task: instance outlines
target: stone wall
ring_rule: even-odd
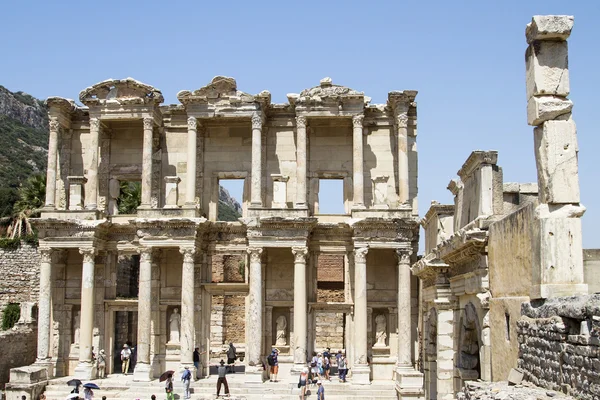
[[[584,273],[585,281],[588,285],[588,294],[596,293],[600,293],[600,249],[584,249],[583,251]]]
[[[315,351],[322,352],[325,348],[330,347],[335,352],[340,349],[344,349],[344,313],[326,312],[318,312],[315,317],[316,332],[315,339]]]
[[[37,330],[34,324],[17,324],[14,328],[8,331],[0,332],[0,347],[1,351],[0,362],[0,388],[4,388],[4,384],[8,382],[10,368],[21,367],[31,364],[36,360],[37,342]]]
[[[496,382],[468,381],[456,396],[457,400],[494,399],[529,400],[559,399],[570,400],[574,397],[568,396],[541,388],[535,386],[526,382],[524,384],[510,385],[506,381]]]
[[[519,359],[518,364],[524,373],[524,378],[534,384],[548,389],[560,391],[581,399],[597,399],[600,394],[600,338],[600,294],[549,299],[544,302],[540,301],[524,303],[522,307],[522,317],[517,323],[519,346]]]
[[[39,267],[40,259],[37,251],[37,247],[23,243],[18,249],[12,250],[0,249],[0,276],[2,276],[2,285],[0,285],[0,321],[5,307],[10,303],[34,302],[37,303],[39,290]]]
[[[225,282],[245,282],[245,258],[241,255],[214,255],[212,258],[212,282],[218,283]]]
[[[212,297],[211,316],[211,324],[210,335],[211,347],[217,347],[232,342],[236,344],[241,343],[245,343],[245,296],[240,295],[236,296],[230,295],[216,295]]]

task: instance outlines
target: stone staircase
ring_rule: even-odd
[[[132,376],[115,375],[102,380],[93,381],[102,389],[94,391],[94,399],[100,399],[105,395],[107,400],[138,399],[150,399],[152,394],[156,395],[157,400],[167,399],[164,389],[164,383],[157,380],[150,382],[134,382]],[[260,383],[246,383],[244,374],[229,374],[227,378],[229,384],[231,399],[262,400],[269,399],[298,400],[300,391],[297,387],[297,381],[292,382],[288,380],[275,383],[270,382]],[[370,385],[360,386],[353,386],[350,381],[342,383],[332,377],[332,381],[324,381],[325,395],[328,400],[341,400],[346,399],[359,400],[397,400],[394,381],[374,381]],[[192,382],[190,391],[192,400],[216,399],[216,375],[211,377]],[[65,384],[71,378],[59,378],[50,381],[45,392],[47,400],[64,400],[73,388]],[[183,386],[181,381],[174,382],[175,400],[183,400]],[[305,399],[316,399],[317,385],[310,385]],[[221,398],[225,394],[222,386],[221,391]]]

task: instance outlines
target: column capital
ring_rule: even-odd
[[[93,117],[89,119],[90,129],[91,130],[99,131],[100,127],[100,119],[95,117]]]
[[[356,128],[362,128],[363,126],[364,116],[363,114],[359,114],[352,117],[353,127]]]
[[[146,262],[151,262],[152,258],[153,248],[149,247],[142,247],[137,250],[137,251],[140,255],[140,257],[141,261]]]
[[[308,254],[308,248],[304,246],[299,246],[297,247],[292,247],[292,252],[295,258],[295,263],[304,263],[306,262],[306,258]]]
[[[49,130],[52,132],[58,132],[60,128],[60,124],[57,117],[51,117],[49,121]]]
[[[188,130],[197,130],[198,126],[198,122],[196,117],[189,117],[187,118]]]
[[[93,248],[81,248],[78,252],[84,256],[84,258],[83,262],[92,263],[95,261],[95,257],[97,253],[97,249]]]
[[[179,251],[184,257],[184,262],[186,263],[190,263],[194,262],[194,256],[196,252],[196,249],[192,247],[180,247]]]
[[[251,119],[252,125],[252,129],[262,129],[263,123],[264,122],[262,114],[258,112],[254,112],[256,113],[253,113]]]
[[[51,259],[54,249],[50,248],[39,248],[38,251],[40,255],[41,259],[41,262],[45,263],[49,263],[52,261]]]
[[[398,263],[401,264],[406,264],[410,265],[410,259],[412,254],[412,250],[410,249],[395,249],[396,253],[398,257]]]
[[[307,118],[303,116],[297,116],[296,119],[296,127],[299,128],[303,128],[305,129],[307,125]]]
[[[366,262],[366,256],[369,250],[370,249],[366,246],[362,247],[359,247],[354,249],[354,254],[355,262],[359,262],[364,263]]]
[[[153,129],[154,123],[154,122],[153,118],[149,117],[144,117],[143,120],[143,128],[144,130],[148,130]]]
[[[251,262],[260,262],[260,258],[263,251],[263,248],[259,247],[248,247],[247,249],[247,253],[249,254],[251,258]]]

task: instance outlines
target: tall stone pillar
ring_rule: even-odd
[[[363,172],[364,168],[363,137],[363,125],[364,115],[357,115],[352,118],[353,126],[353,204],[352,208],[365,208],[364,203],[364,176]]]
[[[528,123],[534,127],[534,145],[537,169],[540,205],[536,209],[534,244],[533,279],[530,295],[531,299],[555,297],[587,293],[587,286],[584,282],[581,221],[585,208],[581,205],[578,174],[578,148],[576,127],[571,115],[572,103],[567,97],[569,93],[568,48],[567,39],[570,35],[574,20],[572,16],[534,16],[526,29],[526,36],[529,46],[526,52],[526,64],[528,112]]]
[[[407,203],[409,199],[409,173],[408,150],[408,104],[404,103],[396,108],[396,119],[398,151],[398,167],[399,203]]]
[[[263,314],[263,299],[262,270],[261,255],[264,249],[260,248],[249,247],[247,250],[250,256],[249,277],[249,294],[248,309],[246,313],[246,350],[247,368],[246,379],[250,381],[256,381],[261,379],[261,362],[262,350]]]
[[[80,329],[79,358],[79,363],[75,370],[75,378],[88,380],[95,378],[95,368],[92,361],[92,347],[94,316],[94,287],[95,261],[96,249],[92,248],[83,248],[78,251],[83,255],[82,279]]]
[[[181,351],[181,362],[182,366],[188,366],[194,377],[195,375],[195,368],[193,362],[193,356],[195,336],[194,318],[195,300],[195,280],[194,276],[195,270],[195,248],[189,247],[180,247],[180,253],[184,256],[182,272],[182,282],[181,325],[180,333]]]
[[[87,161],[87,184],[85,196],[85,208],[88,210],[97,210],[98,194],[98,163],[100,127],[101,123],[99,118],[90,118],[89,125],[90,123],[90,138],[88,150],[89,150],[89,157]]]
[[[368,252],[368,247],[360,247],[354,249],[354,265],[355,273],[354,286],[355,284],[354,297],[354,361],[352,371],[352,384],[370,384],[370,369],[367,358],[367,345],[368,341],[367,334],[368,319],[367,304],[367,273],[366,256]]]
[[[293,326],[294,365],[293,370],[298,373],[306,366],[307,358],[307,295],[306,284],[307,280],[306,267],[306,257],[309,250],[305,247],[292,247],[292,251],[295,259],[294,266],[294,304],[293,311],[294,319]]]
[[[258,113],[254,113],[252,116],[252,161],[251,184],[251,205],[257,207],[262,207],[262,129],[263,121],[262,116]]]
[[[411,331],[411,279],[410,260],[411,250],[397,250],[398,258],[398,292],[397,296],[398,312],[398,346],[397,367],[405,369],[408,368],[412,369],[412,357],[411,352],[412,348]]]
[[[148,117],[143,119],[143,138],[142,161],[142,178],[141,187],[142,191],[141,198],[141,207],[150,208],[152,201],[152,160],[153,138],[153,134],[154,122],[152,118]]]
[[[49,142],[47,168],[46,190],[45,207],[50,209],[54,209],[56,205],[55,199],[56,193],[57,162],[57,157],[58,137],[60,125],[56,118],[51,118],[49,122]]]
[[[150,381],[152,377],[150,365],[150,349],[151,327],[151,323],[152,281],[152,248],[141,248],[140,253],[139,286],[138,303],[138,308],[137,359],[133,377],[134,381]]]
[[[197,119],[194,117],[188,117],[187,154],[186,181],[186,191],[185,202],[186,206],[195,206],[196,182],[196,175],[197,161],[196,157],[197,153]]]
[[[41,258],[40,267],[40,288],[38,306],[38,330],[37,335],[38,339],[37,350],[37,362],[42,363],[48,361],[51,356],[50,351],[51,306],[52,284],[52,256],[53,250],[49,248],[39,248]]]
[[[306,117],[300,116],[296,118],[296,132],[297,136],[296,141],[297,148],[296,153],[297,170],[296,175],[296,195],[295,208],[300,208],[302,209],[307,208],[307,161],[307,140],[306,136],[307,132],[307,122]]]

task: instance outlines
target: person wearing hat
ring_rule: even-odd
[[[269,363],[270,367],[270,382],[278,382],[277,378],[278,376],[278,358],[279,350],[275,347],[272,351],[270,356],[271,360]]]
[[[126,375],[128,372],[131,355],[132,354],[131,350],[127,344],[124,344],[121,353],[122,369],[122,373]]]
[[[318,388],[317,391],[317,400],[324,400],[324,388],[320,379],[317,383]]]
[[[220,365],[217,370],[218,374],[217,385],[217,398],[219,397],[220,393],[221,385],[224,385],[225,391],[225,395],[229,395],[229,390],[228,383],[226,378],[227,370],[224,360],[220,360]]]
[[[184,369],[181,379],[183,383],[184,389],[184,399],[190,399],[190,393],[189,389],[192,375],[190,371],[188,366],[185,366]]]
[[[306,367],[304,367],[300,374],[300,376],[298,386],[301,390],[300,396],[302,400],[304,400],[306,395],[306,390],[308,383],[308,375],[309,369]]]
[[[105,352],[102,348],[99,353],[97,358],[98,378],[102,378],[101,379],[105,378],[106,357]]]

